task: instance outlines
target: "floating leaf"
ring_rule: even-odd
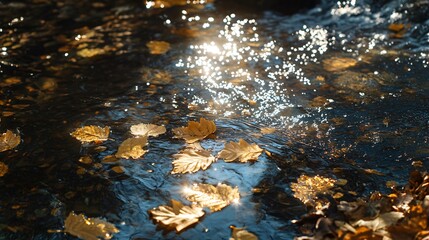
[[[232,235],[230,239],[228,240],[258,240],[258,237],[254,234],[249,232],[243,228],[239,228],[234,226],[230,226],[230,227],[232,230]]]
[[[104,54],[106,53],[105,49],[101,48],[94,48],[90,49],[87,48],[80,50],[76,54],[82,57],[89,58],[97,55]]]
[[[195,148],[188,148],[183,150],[177,154],[173,155],[175,159],[173,162],[174,167],[171,174],[184,173],[193,173],[199,171],[200,169],[205,170],[216,160],[214,156],[212,156],[210,152],[205,150],[198,144],[199,147]]]
[[[20,136],[13,133],[12,131],[8,130],[0,136],[0,152],[6,151],[14,148],[19,145],[19,144],[21,140]]]
[[[271,134],[275,132],[277,130],[274,128],[265,127],[261,128],[261,133],[264,134]]]
[[[2,162],[0,162],[0,177],[3,177],[8,171],[8,166]]]
[[[214,122],[203,118],[200,118],[200,122],[199,123],[194,121],[189,121],[187,127],[181,127],[173,129],[173,133],[174,133],[176,138],[181,138],[185,139],[187,143],[193,143],[197,141],[201,140],[205,138],[216,131],[216,126]]]
[[[150,54],[153,54],[158,55],[166,53],[170,49],[170,45],[168,42],[162,41],[150,41],[145,45],[149,48]]]
[[[335,183],[335,179],[326,178],[318,175],[311,177],[304,175],[302,175],[298,178],[297,183],[292,183],[291,186],[292,191],[294,191],[294,197],[300,199],[304,203],[312,202],[316,198],[318,194],[328,193],[329,189],[333,187]]]
[[[207,207],[213,212],[218,211],[229,205],[234,202],[238,202],[240,198],[239,192],[237,187],[233,188],[225,184],[221,183],[215,186],[208,184],[204,184],[193,184],[192,188],[186,189],[185,194],[186,199],[190,201],[195,202],[202,207]]]
[[[110,128],[107,126],[103,128],[93,125],[89,125],[91,126],[85,126],[77,129],[73,132],[71,134],[73,137],[82,142],[97,142],[109,140],[108,139],[110,131]]]
[[[166,132],[166,128],[164,126],[160,126],[152,124],[146,124],[142,123],[140,124],[134,125],[130,127],[131,133],[136,136],[151,136],[155,137]]]
[[[76,215],[75,213],[71,212],[68,216],[65,221],[65,232],[78,237],[85,240],[92,240],[107,239],[111,239],[115,233],[118,233],[119,231],[113,224],[109,223],[98,218],[87,218],[82,214]]]
[[[157,208],[148,211],[156,221],[170,227],[174,227],[176,230],[178,232],[197,222],[199,218],[205,214],[202,208],[198,207],[194,205],[190,206],[185,206],[180,202],[175,200],[171,200],[172,206],[160,206]]]
[[[324,69],[331,72],[340,71],[347,69],[347,68],[355,66],[358,63],[357,60],[356,60],[352,58],[348,58],[334,57],[332,58],[323,60],[323,65]]]
[[[240,138],[238,143],[234,142],[227,143],[224,148],[219,154],[219,158],[223,158],[226,162],[230,162],[235,160],[237,159],[241,162],[246,162],[251,160],[256,161],[263,150],[258,145],[254,144],[250,144],[245,141],[246,140],[241,139]]]
[[[142,148],[147,145],[147,137],[139,137],[137,138],[130,138],[125,140],[119,147],[118,152],[114,155],[118,158],[127,158],[125,159],[131,158],[135,159],[139,158],[144,155],[147,151]]]

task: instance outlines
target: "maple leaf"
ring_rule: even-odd
[[[0,136],[0,152],[6,151],[14,148],[19,145],[19,144],[21,140],[20,136],[13,133],[12,131],[8,130]]]
[[[241,139],[240,138],[238,143],[234,142],[230,142],[225,145],[224,149],[220,152],[218,156],[220,158],[224,158],[225,162],[229,162],[233,161],[237,159],[241,162],[245,162],[253,160],[256,161],[263,150],[258,145],[254,144],[250,144],[245,141],[246,140]]]
[[[0,162],[0,177],[4,176],[8,171],[8,166],[2,162]]]
[[[170,44],[168,42],[162,41],[150,41],[145,45],[149,48],[150,54],[153,54],[158,55],[166,53],[170,48]]]
[[[82,142],[97,142],[109,140],[108,139],[110,131],[110,128],[107,126],[103,128],[93,125],[88,125],[90,126],[86,126],[76,129],[73,133],[72,131],[71,136]]]
[[[185,139],[187,143],[193,143],[197,141],[201,140],[205,138],[216,131],[216,126],[214,122],[203,118],[200,118],[200,122],[190,121],[188,122],[188,126],[186,127],[181,127],[173,129],[173,133],[174,133],[176,138],[181,138]]]
[[[155,137],[166,132],[166,128],[164,126],[160,126],[152,124],[146,124],[142,123],[140,124],[134,125],[130,127],[131,133],[136,136],[151,136]]]
[[[199,183],[201,184],[195,184],[190,188],[185,190],[185,195],[186,199],[190,201],[195,202],[202,207],[207,207],[213,212],[218,211],[229,205],[234,202],[238,202],[240,198],[239,192],[237,187],[233,188],[225,184],[221,183],[215,186],[209,184],[205,184]]]
[[[111,239],[115,233],[118,233],[119,231],[113,224],[109,223],[98,218],[87,218],[82,214],[77,215],[73,212],[71,212],[66,219],[64,224],[65,228],[65,232],[78,237],[85,240],[92,240],[107,239]]]
[[[234,226],[230,226],[230,227],[232,230],[232,237],[228,240],[258,240],[258,237],[254,234],[249,232],[243,228],[239,228]]]
[[[116,154],[114,155],[118,158],[126,158],[126,159],[130,158],[137,159],[144,155],[147,151],[142,148],[147,145],[147,137],[145,136],[146,137],[131,138],[127,139],[120,145],[118,150]]]
[[[172,162],[174,167],[171,173],[173,174],[182,173],[192,173],[196,172],[201,169],[205,170],[216,160],[214,156],[212,156],[210,152],[205,150],[198,144],[192,148],[187,148],[178,153],[172,156],[176,159]]]
[[[180,202],[175,200],[171,200],[172,206],[161,206],[148,211],[156,221],[161,223],[167,226],[176,228],[177,233],[184,229],[197,222],[198,222],[199,218],[205,214],[202,208],[198,207],[194,205],[190,206],[185,206]]]

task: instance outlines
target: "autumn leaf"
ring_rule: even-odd
[[[230,227],[232,230],[232,235],[230,239],[228,240],[258,240],[258,237],[254,234],[249,232],[243,228],[239,228],[234,226],[230,226]]]
[[[194,205],[190,206],[185,206],[180,202],[175,200],[171,200],[172,206],[160,206],[149,211],[153,219],[169,227],[174,227],[178,233],[179,232],[193,224],[198,222],[199,218],[205,214],[202,208],[198,207]]]
[[[173,166],[172,174],[183,173],[193,173],[199,171],[200,169],[205,170],[216,160],[214,156],[212,156],[210,152],[205,150],[198,144],[199,147],[187,148],[178,153],[172,156],[176,159],[172,161],[174,168]]]
[[[274,128],[264,127],[262,128],[261,129],[261,133],[265,135],[266,134],[271,134],[275,132],[277,130]]]
[[[200,118],[200,122],[199,123],[194,121],[189,121],[187,127],[181,127],[173,129],[173,133],[174,133],[176,138],[181,138],[185,139],[187,143],[193,143],[197,141],[201,140],[205,138],[216,131],[216,126],[214,122],[203,118]]]
[[[142,123],[140,124],[134,125],[130,127],[131,133],[136,136],[151,136],[156,137],[161,134],[163,134],[166,132],[166,128],[164,126],[160,126],[152,124],[146,124]]]
[[[372,220],[362,220],[364,219],[359,220],[352,224],[354,226],[363,226],[368,228],[374,231],[374,232],[378,230],[383,229],[396,224],[398,221],[404,217],[404,213],[400,212],[395,212],[391,211],[393,212],[382,213],[376,218]]]
[[[90,58],[97,55],[104,54],[106,53],[105,49],[101,48],[94,48],[90,49],[84,48],[86,49],[79,50],[77,53],[77,55],[82,56],[80,57]]]
[[[127,139],[120,145],[118,150],[116,154],[114,155],[118,158],[126,158],[126,159],[130,158],[137,159],[144,155],[147,151],[142,148],[147,145],[147,137],[145,136],[146,137],[131,138]]]
[[[82,214],[76,215],[75,213],[71,212],[68,216],[65,221],[65,232],[78,237],[85,240],[92,240],[107,239],[111,239],[115,233],[118,233],[119,231],[113,224],[109,223],[98,218],[87,218]]]
[[[73,133],[72,131],[71,136],[82,142],[99,142],[108,140],[109,134],[111,129],[107,126],[103,128],[93,125],[89,125],[91,126],[86,126],[76,129]]]
[[[150,54],[152,54],[156,55],[165,54],[170,49],[170,45],[168,42],[162,41],[150,41],[145,45],[149,48]]]
[[[355,66],[358,62],[358,61],[352,58],[332,57],[334,58],[331,58],[323,60],[323,66],[325,70],[332,72],[345,70],[346,69]]]
[[[317,175],[313,177],[307,176],[302,174],[298,179],[296,183],[292,183],[291,188],[294,193],[294,197],[299,199],[305,204],[311,202],[315,200],[318,194],[328,193],[330,188],[334,187],[335,181],[334,179],[327,178]]]
[[[238,159],[240,162],[255,161],[256,161],[263,150],[258,145],[254,144],[250,144],[245,141],[246,140],[241,139],[240,138],[238,143],[234,142],[230,142],[225,145],[224,149],[220,152],[218,157],[224,159],[225,162],[230,162]]]
[[[8,166],[2,162],[0,162],[0,177],[3,177],[8,171]]]
[[[238,202],[240,198],[239,192],[237,187],[233,188],[225,184],[221,183],[215,186],[209,184],[205,184],[199,183],[201,184],[194,184],[191,188],[187,188],[184,193],[187,200],[197,203],[200,207],[207,207],[213,212],[218,211],[229,205],[234,202]]]
[[[19,144],[21,140],[20,136],[13,133],[12,131],[8,130],[0,136],[0,152],[6,151],[14,148],[19,145]]]

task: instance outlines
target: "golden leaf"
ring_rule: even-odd
[[[71,134],[73,137],[82,142],[95,142],[104,141],[108,140],[109,134],[111,129],[107,126],[103,128],[93,125],[89,125],[91,126],[85,126],[77,129],[73,132]]]
[[[329,193],[329,189],[333,187],[335,183],[335,179],[326,178],[318,175],[311,177],[304,175],[302,175],[298,178],[297,183],[292,183],[291,186],[292,191],[294,191],[294,197],[299,199],[305,204],[312,201],[316,199],[318,194]]]
[[[234,226],[230,226],[230,227],[232,230],[232,237],[228,240],[258,240],[258,237],[254,234],[249,232],[243,228],[238,228]]]
[[[147,137],[145,136],[146,137],[131,138],[127,139],[120,145],[118,150],[116,154],[114,155],[118,158],[127,158],[125,159],[131,158],[135,159],[139,158],[144,155],[147,151],[142,148],[147,145]]]
[[[331,72],[340,71],[347,69],[347,68],[355,66],[357,64],[357,60],[350,58],[333,57],[333,58],[323,60],[323,65],[324,69]]]
[[[271,134],[275,132],[277,130],[274,128],[265,127],[261,128],[261,133],[264,134]]]
[[[180,202],[175,200],[171,200],[172,206],[161,206],[148,211],[156,221],[170,227],[174,227],[176,230],[178,232],[197,222],[199,218],[205,214],[202,208],[198,207],[194,205],[190,206],[185,206]]]
[[[166,132],[166,128],[164,126],[160,126],[152,124],[146,124],[142,123],[140,124],[134,125],[130,127],[131,133],[136,136],[151,136],[155,137]]]
[[[0,162],[0,177],[4,176],[8,171],[8,166],[2,162]]]
[[[205,184],[199,183],[201,184],[195,184],[190,188],[185,189],[185,195],[186,199],[190,201],[195,202],[202,207],[207,207],[213,212],[218,211],[229,205],[234,202],[238,202],[240,198],[239,192],[237,187],[233,188],[225,184],[221,183],[215,186],[209,184]]]
[[[0,136],[0,152],[6,151],[14,148],[19,145],[19,144],[21,140],[20,136],[13,133],[12,131],[8,130]]]
[[[111,239],[115,233],[118,233],[119,231],[113,224],[109,223],[98,218],[87,218],[82,214],[76,215],[75,213],[71,212],[68,216],[65,221],[65,232],[78,237],[85,240],[92,240],[107,239]]]
[[[197,141],[201,140],[205,138],[216,131],[216,126],[214,122],[203,118],[200,118],[200,122],[199,123],[194,121],[189,121],[187,127],[181,127],[173,129],[173,133],[174,133],[176,138],[181,138],[185,139],[187,143],[193,143]]]
[[[234,142],[227,143],[224,148],[219,154],[219,158],[223,158],[226,162],[230,162],[235,160],[237,159],[241,162],[246,162],[252,160],[256,161],[263,150],[258,145],[254,144],[250,144],[245,141],[246,140],[241,139],[240,138],[238,143]]]
[[[78,56],[88,58],[98,55],[107,53],[106,52],[105,49],[101,48],[94,48],[90,49],[86,48],[85,49],[79,50],[77,53]]]
[[[145,45],[149,48],[150,54],[153,54],[158,55],[166,53],[170,49],[170,45],[168,42],[162,41],[150,41]]]
[[[178,153],[172,156],[176,159],[172,162],[174,167],[171,173],[173,174],[182,173],[193,173],[199,171],[200,169],[205,170],[216,160],[214,156],[212,156],[210,152],[205,150],[198,144],[195,148],[187,148]]]

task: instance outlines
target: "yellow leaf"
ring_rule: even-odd
[[[184,193],[187,200],[197,203],[200,207],[207,207],[213,212],[218,211],[229,205],[234,202],[238,202],[240,198],[239,192],[237,187],[233,188],[225,184],[221,183],[215,186],[208,184],[204,184],[194,184],[191,188],[187,188]]]
[[[71,134],[73,137],[82,142],[97,142],[109,140],[108,139],[110,131],[110,128],[107,126],[103,128],[93,125],[89,125],[91,126],[85,126],[77,129],[73,132]]]
[[[303,203],[307,203],[316,199],[317,195],[324,193],[329,193],[329,189],[333,187],[335,183],[334,179],[327,178],[317,175],[313,177],[302,175],[298,178],[297,183],[291,183],[291,188],[294,193],[294,197],[300,199]]]
[[[8,130],[0,136],[0,152],[6,151],[14,148],[19,145],[19,144],[21,140],[20,136],[13,133],[12,131]]]
[[[172,162],[174,167],[171,174],[184,173],[192,173],[196,172],[201,169],[205,170],[215,161],[216,161],[215,157],[211,155],[211,153],[201,148],[202,147],[198,144],[199,147],[191,148],[187,148],[178,153],[172,156],[176,159]]]
[[[2,162],[0,162],[0,177],[4,176],[8,171],[8,166]]]
[[[158,55],[166,53],[170,49],[170,45],[168,42],[162,41],[150,41],[145,45],[149,48],[150,54],[153,54]]]
[[[193,143],[197,141],[201,140],[205,138],[216,131],[216,126],[214,122],[203,118],[200,118],[200,122],[199,123],[194,121],[189,121],[187,127],[181,127],[173,129],[173,133],[174,133],[176,138],[181,138],[185,139],[187,143]]]
[[[80,50],[77,52],[77,56],[78,55],[81,57],[89,58],[97,55],[104,54],[106,53],[105,49],[101,48],[94,48],[90,49],[87,48]]]
[[[246,140],[241,139],[240,138],[238,143],[234,142],[227,143],[224,148],[219,154],[219,158],[223,158],[226,162],[230,162],[235,160],[237,159],[241,162],[246,162],[251,160],[256,161],[263,150],[258,145],[254,144],[250,144],[245,141]]]
[[[142,123],[140,124],[134,125],[130,127],[131,133],[136,136],[151,136],[155,137],[166,132],[166,128],[164,126],[160,126],[152,124],[146,124]]]
[[[65,221],[65,232],[78,237],[84,240],[92,240],[107,239],[111,239],[115,233],[120,231],[112,224],[97,218],[87,218],[82,214],[76,215],[75,213],[71,212],[68,216]]]
[[[230,227],[232,230],[232,238],[231,236],[230,240],[258,240],[258,237],[254,234],[249,232],[243,228],[238,228],[234,226],[230,226]]]
[[[152,216],[152,218],[161,223],[169,227],[174,227],[178,233],[179,232],[184,229],[197,222],[199,218],[205,214],[202,208],[198,207],[194,205],[190,206],[185,206],[180,202],[175,200],[171,200],[172,206],[161,206],[148,211]]]
[[[126,140],[120,145],[118,150],[116,154],[114,155],[118,158],[127,158],[125,159],[131,158],[135,159],[139,158],[144,155],[147,151],[142,148],[147,145],[147,137],[145,136],[146,137],[130,138]]]
[[[355,66],[358,62],[357,60],[350,58],[333,57],[333,58],[323,60],[323,65],[324,69],[331,72],[340,71],[347,69],[347,68]]]

